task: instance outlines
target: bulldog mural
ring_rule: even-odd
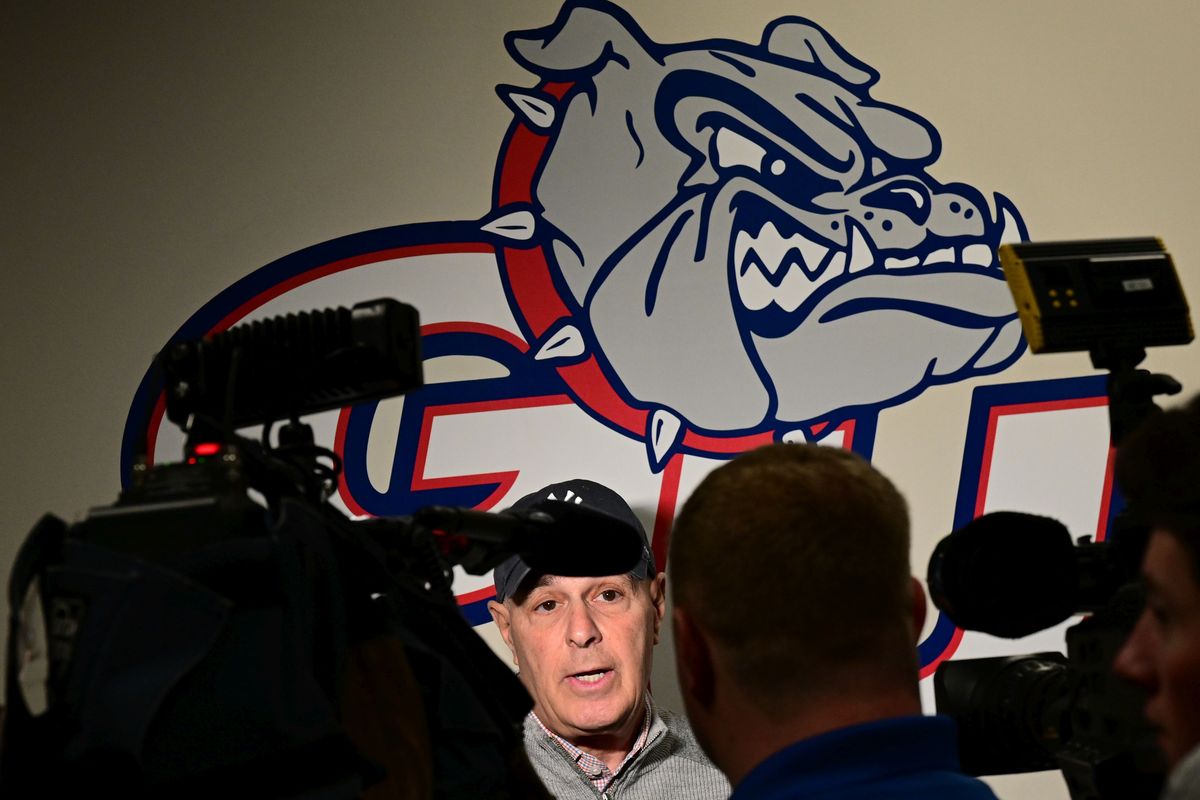
[[[993,212],[980,191],[962,184],[942,185],[926,172],[940,152],[937,131],[919,116],[869,96],[878,75],[807,19],[785,18],[769,24],[759,45],[718,40],[665,47],[649,40],[627,14],[609,4],[568,4],[551,27],[508,35],[508,52],[544,81],[537,90],[499,87],[525,127],[548,137],[527,195],[505,183],[508,160],[524,156],[512,135],[501,163],[501,206],[488,229],[540,247],[567,313],[543,331],[527,308],[545,303],[514,293],[514,304],[547,355],[595,356],[608,380],[630,407],[650,410],[651,459],[659,464],[686,433],[763,432],[812,438],[814,426],[907,400],[930,385],[1003,369],[1023,351],[1020,328],[994,252],[1002,239],[1024,238],[1024,229],[1012,205],[997,194]]]
[[[942,183],[929,173],[941,150],[937,131],[919,115],[871,96],[880,76],[811,21],[789,17],[769,23],[757,45],[721,39],[668,45],[653,42],[625,11],[607,2],[567,2],[552,26],[509,34],[504,43],[512,57],[535,76],[532,87],[496,87],[515,116],[501,143],[490,205],[476,220],[400,224],[311,245],[256,270],[202,306],[174,336],[189,340],[251,318],[390,295],[418,305],[427,365],[452,360],[471,369],[430,370],[430,385],[397,404],[369,403],[311,420],[345,465],[338,498],[349,512],[371,515],[405,514],[431,504],[494,508],[569,474],[612,485],[645,517],[661,562],[681,488],[725,457],[772,440],[801,438],[848,446],[870,457],[878,412],[916,397],[931,386],[1002,371],[1024,352],[1019,323],[994,253],[1000,241],[1026,238],[1024,223],[1010,201],[961,183]],[[126,427],[121,469],[128,478],[138,442],[148,430],[151,458],[176,460],[180,440],[172,431],[161,437],[161,384],[149,373],[138,390]],[[955,521],[961,523],[984,507],[989,465],[982,457],[963,469]],[[460,575],[454,586],[468,619],[486,621],[490,579]],[[957,646],[959,633],[942,618],[921,646],[925,675]],[[972,409],[971,451],[992,454],[989,408]],[[1053,389],[1054,403],[1104,393],[1091,385]],[[1022,390],[999,394],[1006,409],[1021,408]]]

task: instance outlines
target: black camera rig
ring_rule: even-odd
[[[962,764],[972,774],[1000,774],[1061,768],[1073,799],[1156,797],[1166,767],[1142,714],[1144,693],[1113,675],[1112,662],[1142,610],[1142,591],[1136,577],[1148,534],[1132,506],[1114,517],[1106,542],[1094,542],[1085,536],[1076,545],[1064,526],[1048,518],[1010,512],[988,513],[944,538],[929,563],[928,582],[933,600],[959,627],[1017,639],[1084,613],[1091,615],[1067,630],[1067,652],[950,661],[938,666],[934,685],[937,708],[958,721]],[[1175,379],[1139,369],[1146,347],[1189,343],[1195,334],[1173,260],[1159,239],[1146,238],[1004,245],[999,255],[1032,352],[1088,351],[1095,368],[1109,371],[1107,390],[1111,439],[1115,446],[1144,419],[1158,412],[1154,397],[1181,391]]]
[[[481,575],[514,553],[557,574],[614,574],[630,569],[642,553],[639,534],[580,506],[547,502],[531,510],[493,514],[463,509],[425,508],[408,518],[352,521],[328,502],[340,469],[337,453],[317,445],[303,415],[412,391],[422,386],[419,320],[414,308],[387,298],[340,308],[259,320],[203,339],[170,343],[154,360],[165,382],[167,416],[188,433],[182,462],[150,466],[143,457],[118,500],[71,526],[47,514],[25,540],[11,574],[6,706],[0,762],[0,794],[11,797],[114,793],[127,797],[354,797],[379,781],[424,786],[437,798],[545,797],[522,758],[520,724],[533,703],[517,679],[461,617],[451,589],[453,565]],[[373,665],[379,697],[360,699]],[[262,424],[260,442],[238,434],[238,428]],[[45,681],[28,679],[40,659]],[[393,734],[412,734],[406,750]]]

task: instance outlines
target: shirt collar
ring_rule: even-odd
[[[959,771],[955,726],[949,718],[914,715],[881,720],[847,727],[799,741],[768,757],[752,769],[735,788],[731,800],[741,796],[767,796],[772,788],[785,785],[791,790],[829,791],[838,787],[885,779],[889,776],[922,771]]]
[[[650,696],[647,692],[644,698],[644,713],[641,728],[631,748],[616,770],[610,770],[604,761],[582,750],[548,728],[532,710],[529,715],[547,737],[567,754],[596,787],[602,793],[608,786],[646,745],[650,735],[652,717]]]

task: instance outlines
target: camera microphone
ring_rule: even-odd
[[[959,627],[1007,638],[1021,638],[1066,620],[1086,606],[1087,599],[1080,590],[1080,551],[1104,545],[1075,546],[1065,525],[1053,519],[1031,514],[1004,511],[985,514],[951,533],[938,544],[930,558],[927,580],[933,602]]]

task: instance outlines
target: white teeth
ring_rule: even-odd
[[[774,301],[785,311],[789,313],[796,310],[811,293],[815,285],[814,281],[797,265],[793,263],[780,285],[775,291]],[[824,273],[820,278],[820,283],[827,279]]]
[[[804,264],[811,273],[818,268],[829,253],[829,248],[798,233],[784,238],[772,222],[767,222],[756,237],[745,231],[739,231],[735,239],[734,257],[735,265],[740,272],[746,270],[745,259],[746,253],[752,249],[757,255],[763,268],[773,275],[777,275],[780,269],[785,267],[785,259],[792,250],[797,250]]]
[[[577,680],[587,683],[595,683],[599,681],[603,678],[605,673],[602,671],[600,672],[581,674],[574,676]]]
[[[788,241],[798,248],[806,266],[812,271],[819,267],[829,252],[829,248],[797,234],[790,237]]]
[[[975,264],[982,266],[990,266],[993,262],[995,257],[993,248],[989,245],[980,243],[965,246],[962,251],[962,259],[963,263]]]
[[[1016,243],[1021,241],[1022,237],[1018,224],[1012,213],[1008,208],[1003,208],[1003,214],[1004,224],[999,243]]]
[[[843,273],[844,271],[847,258],[847,254],[842,250],[833,254],[826,269],[825,277],[834,277]]]
[[[763,309],[773,301],[776,290],[768,281],[762,271],[755,264],[747,264],[746,259],[741,259],[739,265],[736,280],[739,295],[743,304],[748,310],[755,311]]]
[[[787,312],[795,311],[811,293],[815,286],[843,273],[847,255],[841,251],[830,254],[830,248],[798,233],[784,238],[773,223],[767,222],[756,237],[744,230],[737,233],[734,244],[734,263],[737,271],[736,278],[740,297],[746,308],[752,311],[762,310],[773,302]],[[781,270],[787,270],[778,286],[773,286],[766,273],[776,277]]]
[[[925,258],[923,264],[953,263],[955,258],[955,252],[953,247],[948,247],[930,252]]]
[[[772,275],[777,274],[788,251],[788,244],[789,240],[785,240],[777,230],[773,223],[768,222],[761,230],[754,243],[754,248],[761,260],[763,265]]]
[[[905,258],[898,258],[892,257],[885,260],[884,265],[885,269],[904,269],[914,267],[920,265],[920,259],[916,256]]]
[[[875,260],[875,256],[869,244],[858,227],[854,226],[850,245],[849,272],[853,273],[861,271],[873,265]]]
[[[735,238],[734,251],[734,265],[738,273],[739,280],[743,271],[746,271],[745,260],[748,252],[754,244],[754,238],[746,230],[739,230]]]

